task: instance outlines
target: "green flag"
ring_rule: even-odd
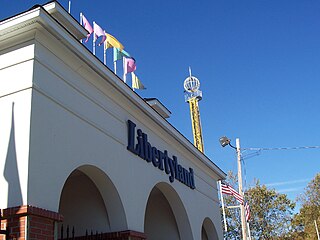
[[[123,56],[124,57],[131,57],[129,56],[131,55],[124,50],[120,50],[119,48],[115,48],[114,46],[113,51],[113,60],[114,62],[118,60],[121,60]]]

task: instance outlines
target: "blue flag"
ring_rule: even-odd
[[[113,48],[113,60],[114,62],[118,60],[120,60],[123,58],[121,57],[126,57],[130,58],[130,54],[125,51],[126,50],[121,50],[118,48]]]

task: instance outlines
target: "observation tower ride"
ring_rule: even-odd
[[[185,79],[184,84],[185,101],[189,103],[191,118],[192,126],[194,141],[194,145],[202,152],[204,152],[204,148],[203,141],[202,132],[198,102],[202,99],[202,91],[199,90],[200,84],[200,82],[196,77],[192,76],[191,72],[191,68],[189,66],[189,72],[190,76]]]

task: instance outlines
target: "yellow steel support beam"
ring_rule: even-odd
[[[198,103],[198,99],[195,97],[193,98],[191,98],[187,101],[189,102],[191,118],[192,126],[194,141],[194,145],[202,152],[204,152],[204,147],[202,133],[200,118],[200,115]]]

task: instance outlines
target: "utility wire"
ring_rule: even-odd
[[[278,150],[291,150],[308,149],[320,149],[320,146],[302,146],[298,147],[287,147],[269,148],[241,148],[241,150],[253,151],[257,151],[254,153],[248,154],[244,156],[242,154],[241,156],[241,160],[243,164],[244,170],[244,184],[245,188],[247,188],[246,173],[245,158],[250,158],[259,155],[261,151]]]
[[[299,147],[286,147],[270,148],[243,148],[240,150],[247,150],[256,151],[260,151],[277,150],[291,150],[308,149],[320,149],[320,146],[301,146]]]

